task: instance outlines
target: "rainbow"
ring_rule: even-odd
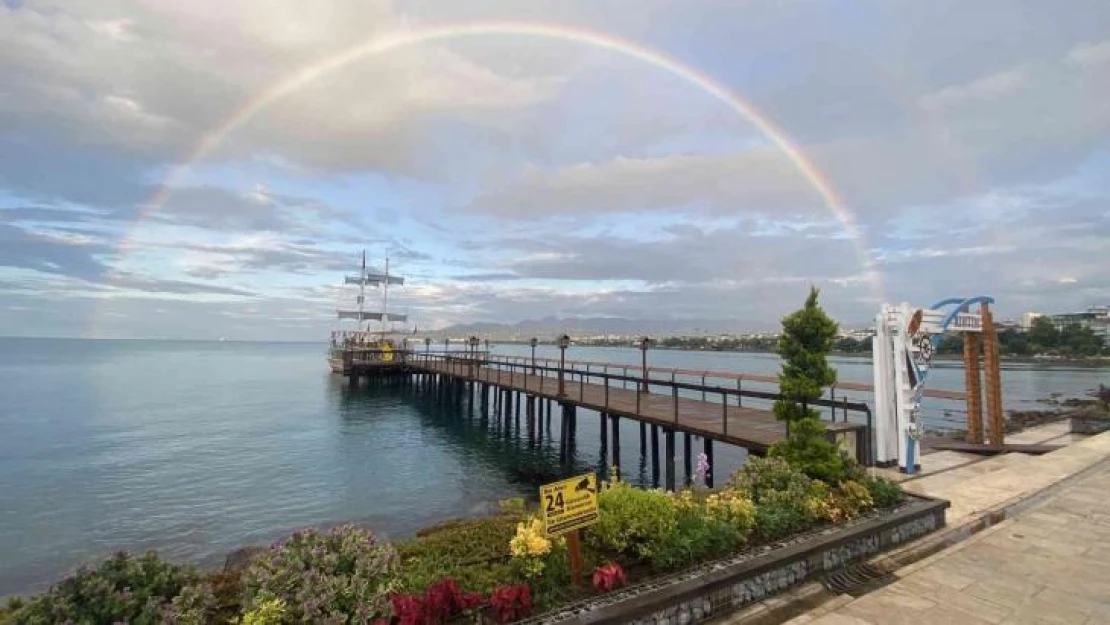
[[[673,58],[635,42],[611,34],[555,24],[507,21],[481,21],[417,27],[374,38],[297,71],[256,96],[205,135],[180,163],[170,169],[154,193],[141,208],[135,227],[123,241],[120,249],[124,251],[134,244],[138,224],[159,211],[195,164],[204,160],[218,148],[230,134],[274,103],[305,88],[318,79],[358,61],[414,45],[471,37],[500,36],[526,36],[559,40],[592,46],[638,60],[675,76],[716,99],[753,125],[789,159],[800,174],[822,198],[827,208],[839,222],[853,242],[867,281],[881,301],[883,292],[880,276],[869,248],[853,214],[838,195],[828,179],[790,138],[765,115],[709,76]]]

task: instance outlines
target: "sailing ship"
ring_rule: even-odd
[[[334,373],[347,374],[351,372],[352,362],[368,363],[375,362],[383,365],[394,361],[393,353],[398,347],[398,337],[409,333],[395,330],[395,322],[407,323],[407,315],[388,312],[388,292],[391,285],[400,286],[404,285],[404,278],[390,274],[388,256],[385,260],[384,272],[367,268],[365,249],[360,270],[357,276],[345,276],[344,285],[358,285],[357,310],[337,310],[337,319],[342,323],[345,319],[357,322],[355,329],[340,329],[332,331],[328,358],[330,368]],[[367,308],[366,293],[367,287],[380,287],[382,293],[380,310],[372,310]],[[373,322],[379,322],[380,326],[374,329]]]

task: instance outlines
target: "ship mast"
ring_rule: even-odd
[[[387,330],[386,325],[389,318],[388,311],[388,301],[389,271],[389,257],[386,255],[385,264],[385,274],[383,284],[383,305],[381,321],[382,326],[381,329],[384,336]]]
[[[377,320],[381,322],[381,333],[383,337],[390,332],[393,322],[407,322],[407,314],[388,314],[388,285],[404,285],[404,278],[392,275],[389,271],[389,258],[386,256],[385,271],[381,272],[371,269],[367,269],[365,249],[363,250],[362,265],[359,276],[346,276],[344,282],[349,285],[359,285],[359,291],[357,302],[357,310],[337,310],[338,319],[357,319],[359,332],[368,331],[371,326],[369,322]],[[382,308],[377,311],[367,311],[365,304],[365,289],[367,285],[375,287],[383,286]]]
[[[358,330],[361,334],[363,330],[363,320],[364,316],[363,312],[364,308],[364,293],[366,281],[366,253],[364,248],[362,255],[362,263],[359,278],[359,294],[357,299],[358,307]]]

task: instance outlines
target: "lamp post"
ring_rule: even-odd
[[[558,346],[560,350],[560,360],[559,383],[559,387],[558,392],[559,396],[565,396],[565,384],[564,380],[565,358],[565,352],[570,343],[570,337],[564,333],[558,339]]]
[[[427,355],[430,351],[430,346],[432,342],[432,340],[430,337],[426,337],[424,341],[426,346],[426,353]]]
[[[535,375],[536,373],[536,358],[535,354],[538,343],[538,339],[534,337],[530,340],[531,354],[532,374]]]
[[[642,353],[642,373],[643,379],[641,391],[645,394],[649,392],[648,377],[648,373],[646,355],[651,343],[651,339],[645,336],[641,338],[639,346]]]

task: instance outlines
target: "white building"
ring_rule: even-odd
[[[1035,319],[1045,316],[1041,313],[1033,312],[1027,312],[1022,315],[1021,322],[1021,326],[1022,330],[1027,331],[1031,329]]]

